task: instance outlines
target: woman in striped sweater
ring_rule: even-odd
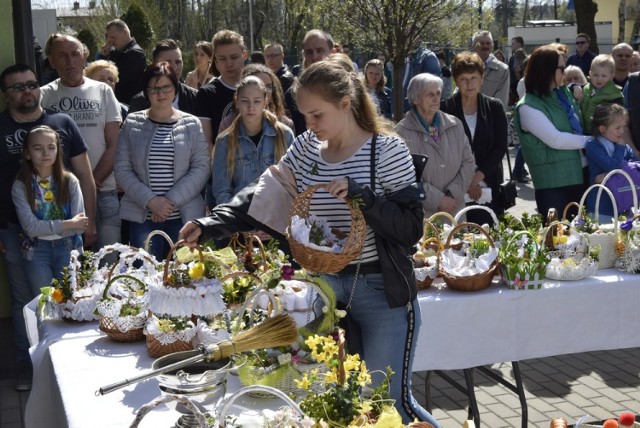
[[[350,225],[350,212],[341,199],[348,197],[362,200],[361,208],[367,224],[367,235],[361,257],[335,275],[323,275],[335,291],[338,302],[345,306],[354,323],[347,332],[350,351],[358,351],[371,371],[383,371],[389,366],[395,373],[391,381],[391,396],[405,423],[418,419],[440,427],[433,417],[415,401],[411,393],[411,369],[420,316],[415,280],[409,255],[411,246],[421,237],[422,227],[424,190],[417,179],[409,150],[401,139],[392,135],[380,119],[363,83],[352,73],[335,63],[324,61],[308,66],[293,86],[299,111],[304,114],[308,129],[296,139],[277,167],[278,175],[269,170],[262,177],[247,212],[253,220],[243,217],[243,222],[282,231],[272,220],[288,216],[289,206],[280,203],[272,207],[275,189],[269,195],[270,177],[278,176],[282,186],[286,180],[296,194],[315,184],[323,184],[325,188],[315,192],[310,204],[310,213],[327,221],[330,226],[347,231]],[[230,221],[234,211],[227,205],[209,217],[190,222],[181,230],[181,236],[194,245],[200,240],[217,237],[232,230]],[[382,380],[376,372],[373,376],[374,384]],[[234,224],[237,229],[247,228],[246,224]]]

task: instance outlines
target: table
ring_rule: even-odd
[[[540,290],[511,290],[496,284],[480,292],[459,292],[433,287],[419,293],[423,321],[418,338],[414,367],[414,371],[463,369],[484,365],[573,353],[640,346],[640,276],[629,275],[613,270],[604,270],[596,277],[577,282],[549,282]],[[34,362],[34,383],[27,405],[25,421],[27,427],[110,427],[129,426],[138,407],[159,395],[156,379],[152,379],[100,397],[93,395],[99,387],[139,374],[151,367],[152,359],[147,356],[144,343],[124,344],[112,342],[98,330],[97,323],[73,324],[61,321],[46,321],[38,329],[39,343],[31,349]],[[151,412],[140,426],[170,426],[179,414],[166,408]],[[237,387],[235,376],[229,376],[229,391]],[[254,403],[257,408],[263,407],[264,401]]]

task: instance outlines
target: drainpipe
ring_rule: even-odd
[[[33,33],[32,20],[31,5],[29,0],[12,0],[14,31],[14,36],[15,42],[14,44],[16,63],[22,63],[27,64],[35,69],[35,55],[33,43]]]

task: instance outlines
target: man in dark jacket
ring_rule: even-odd
[[[97,55],[97,59],[106,59],[114,62],[118,69],[120,78],[116,85],[115,94],[117,99],[122,103],[129,104],[132,97],[143,89],[142,77],[146,66],[146,57],[144,51],[131,36],[130,30],[125,22],[120,19],[116,19],[109,22],[106,27],[106,37],[107,41],[100,51]]]
[[[272,43],[267,45],[266,46],[264,52],[266,59],[266,64],[277,76],[281,84],[284,94],[290,88],[294,80],[294,76],[291,72],[286,64],[284,64],[284,54],[282,45],[278,43]]]
[[[187,113],[195,114],[195,102],[197,91],[182,82],[183,63],[181,50],[179,42],[172,39],[167,39],[159,41],[154,48],[152,55],[154,64],[165,62],[169,63],[176,77],[180,82],[179,89],[173,104],[178,109]],[[143,90],[135,95],[131,100],[129,108],[130,113],[143,110],[150,107],[150,102],[146,95],[146,91]]]

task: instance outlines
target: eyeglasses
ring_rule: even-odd
[[[556,68],[561,70],[561,74],[562,73],[564,74],[566,67],[566,66],[559,66]]]
[[[15,84],[6,88],[6,91],[12,91],[18,93],[23,92],[25,89],[32,90],[39,88],[39,83],[36,81],[30,81],[23,83]]]
[[[160,92],[165,93],[170,93],[173,89],[174,91],[174,86],[172,85],[167,85],[163,86],[149,87],[147,89],[148,94],[158,95]]]
[[[585,41],[576,41],[576,45],[580,45],[588,43]]]

